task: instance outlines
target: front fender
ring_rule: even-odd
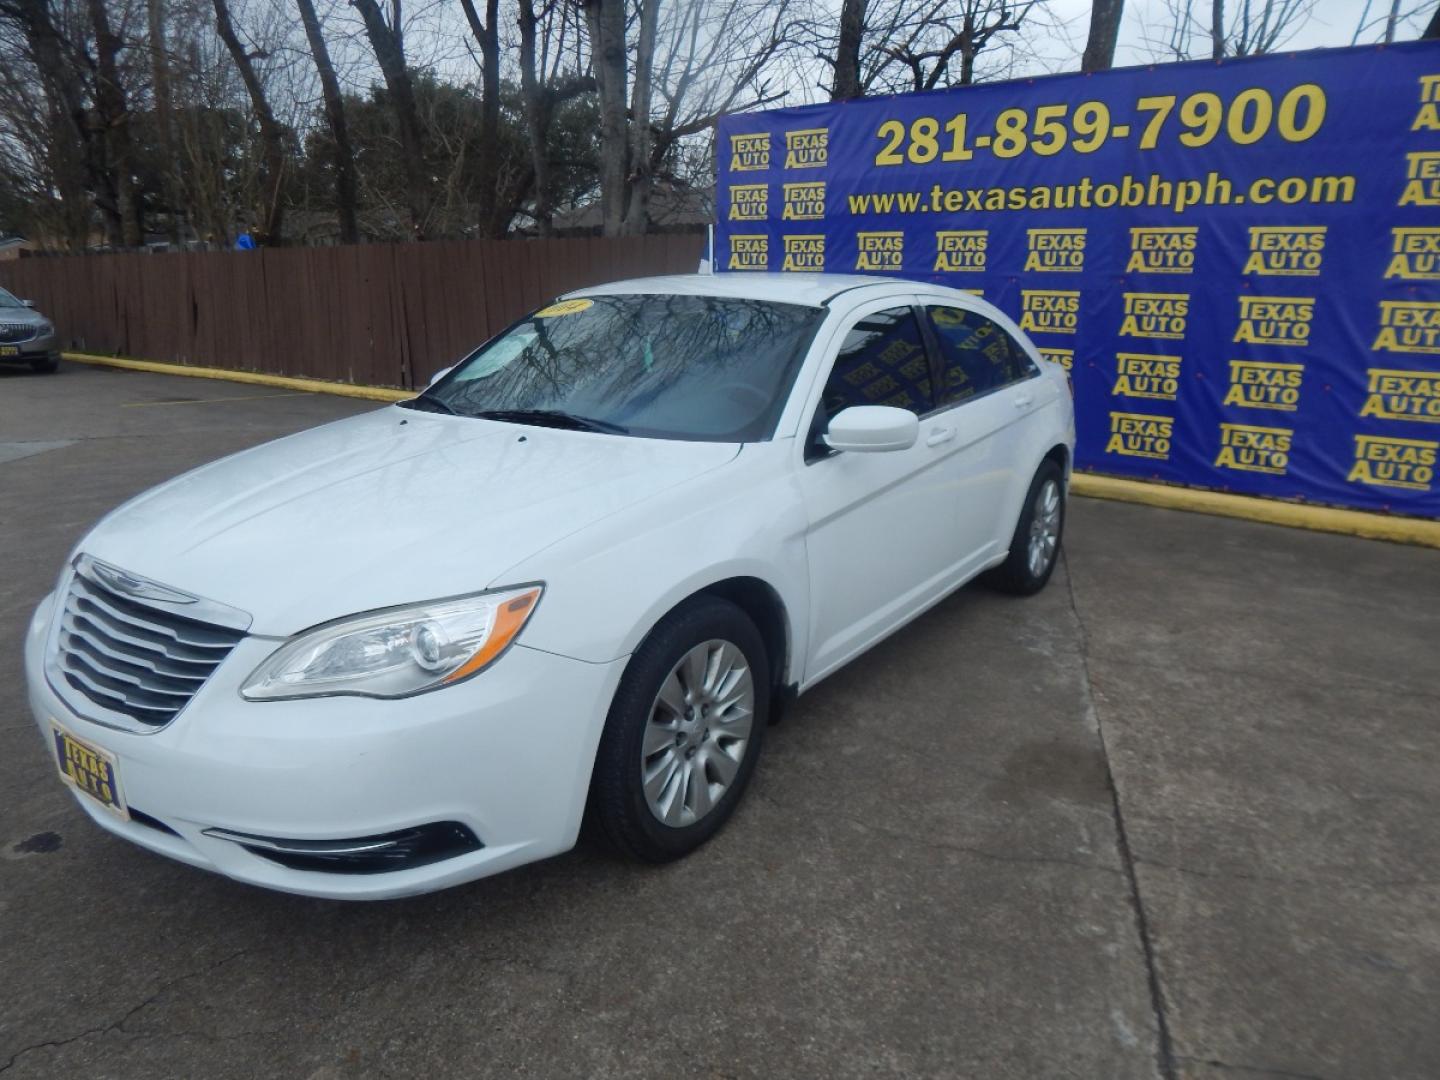
[[[524,645],[592,663],[605,663],[632,653],[653,626],[684,599],[720,581],[740,577],[759,579],[773,590],[783,605],[789,644],[787,681],[792,681],[807,647],[809,592],[805,545],[805,515],[793,477],[790,439],[747,445],[732,463],[596,523],[507,570],[495,582],[541,580],[547,585],[540,605],[523,634]]]

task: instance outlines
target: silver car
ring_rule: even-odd
[[[59,348],[54,325],[39,312],[34,310],[31,301],[19,299],[0,287],[0,364],[28,363],[35,373],[52,373],[58,368]]]

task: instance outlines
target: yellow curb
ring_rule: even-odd
[[[63,352],[64,358],[77,362],[159,374],[205,378],[242,383],[386,402],[405,400],[415,396],[415,392],[337,382],[251,372],[173,364],[72,352]]]
[[[1428,520],[1308,505],[1087,474],[1075,473],[1070,487],[1074,494],[1177,510],[1217,515],[1291,527],[1436,548],[1440,548],[1440,521]]]

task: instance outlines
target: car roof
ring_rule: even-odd
[[[594,295],[646,293],[719,296],[771,300],[777,302],[821,306],[841,293],[863,287],[888,287],[909,291],[916,288],[916,282],[896,278],[860,275],[804,273],[724,272],[711,274],[694,273],[632,279],[579,289],[566,293],[567,297]]]

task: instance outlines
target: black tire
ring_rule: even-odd
[[[1046,459],[1038,469],[1026,495],[1005,562],[986,573],[985,583],[1000,591],[1019,596],[1028,596],[1039,592],[1048,582],[1059,559],[1066,514],[1065,481],[1062,469],[1055,461]],[[1055,483],[1059,496],[1056,543],[1047,563],[1038,574],[1032,567],[1030,557],[1031,532],[1038,513],[1037,501],[1048,483]]]
[[[713,837],[731,816],[744,793],[761,753],[769,715],[771,684],[768,657],[759,631],[741,609],[724,599],[703,596],[686,602],[659,622],[631,658],[612,703],[599,746],[591,784],[590,809],[591,824],[622,854],[644,862],[663,863],[685,856]],[[658,694],[678,663],[694,648],[709,641],[726,642],[738,649],[748,666],[755,698],[750,727],[736,773],[712,808],[691,824],[676,827],[662,822],[649,807],[642,779],[642,745]]]
[[[49,357],[44,358],[31,361],[31,368],[34,373],[39,374],[54,374],[58,369],[58,362],[55,358]]]

